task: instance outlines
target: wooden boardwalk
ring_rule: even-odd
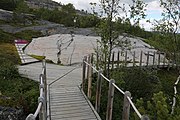
[[[23,41],[25,40],[15,40],[15,45],[18,53],[21,60],[22,65],[23,64],[36,62],[40,61],[32,57],[27,55],[27,54],[24,53],[23,48],[29,43],[25,42]]]
[[[51,64],[47,64],[47,82],[49,87],[48,92],[48,99],[47,103],[49,103],[48,106],[48,119],[51,120],[100,120],[100,118],[88,100],[79,87],[81,83],[81,75],[82,71],[80,67],[60,66]],[[34,80],[38,81],[39,75],[41,72],[42,64],[40,63],[35,63],[31,64],[22,66],[19,66],[19,71],[22,76],[30,78]],[[64,74],[69,73],[66,75]]]

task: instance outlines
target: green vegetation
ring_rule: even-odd
[[[5,106],[17,108],[20,108],[24,110],[25,114],[27,114],[31,112],[34,112],[35,109],[37,104],[37,98],[39,94],[38,85],[38,83],[28,79],[20,77],[20,76],[16,67],[15,64],[18,64],[19,60],[19,57],[17,53],[16,49],[14,45],[9,43],[0,43],[0,86],[0,104],[1,106]]]
[[[177,96],[177,104],[175,108],[175,112],[172,116],[171,114],[172,100],[174,93],[173,89],[175,81],[177,80],[178,75],[178,71],[175,69],[170,69],[169,71],[166,69],[157,69],[157,70],[150,68],[142,68],[144,69],[136,68],[123,68],[122,66],[122,68],[111,71],[111,78],[114,79],[116,84],[124,91],[130,91],[133,98],[133,102],[136,103],[136,107],[137,107],[141,114],[148,114],[151,119],[164,120],[178,120],[179,116],[180,102],[179,96],[180,97],[179,93]],[[119,91],[115,90],[115,94],[113,108],[113,120],[117,120],[122,118],[121,114],[122,112],[123,100],[123,96]],[[103,80],[102,84],[101,105],[100,111],[100,115],[102,119],[105,119],[107,103],[108,86],[108,82],[104,80]],[[93,76],[92,91],[93,89],[91,101],[94,105],[95,103],[95,96],[96,82],[97,76],[95,73]],[[131,110],[130,119],[133,120],[139,120],[139,119],[132,109]],[[178,85],[176,90],[180,91],[180,85]]]
[[[28,55],[36,59],[41,61],[41,60],[45,59],[45,56],[32,55]]]
[[[139,26],[138,20],[145,18],[144,10],[145,4],[138,0],[133,1],[135,6],[131,6],[131,16],[128,18],[120,18],[114,19],[118,12],[117,13],[119,7],[123,8],[123,6],[119,6],[119,0],[111,1],[105,1],[105,3],[101,3],[104,16],[98,16],[97,13],[92,14],[84,13],[84,15],[77,14],[76,10],[72,4],[62,5],[60,9],[49,10],[42,8],[34,10],[29,9],[23,0],[17,3],[12,3],[12,0],[1,0],[0,7],[5,9],[14,11],[14,23],[10,23],[14,25],[25,25],[27,22],[22,14],[27,13],[34,14],[38,19],[42,19],[57,23],[64,24],[65,26],[84,27],[82,28],[91,27],[96,27],[99,35],[101,36],[101,53],[103,54],[104,60],[110,62],[112,48],[117,45],[123,45],[115,39],[121,34],[126,33],[130,36],[135,36],[144,38],[147,43],[159,50],[167,53],[167,57],[176,60],[175,52],[180,51],[180,37],[175,27],[179,27],[178,23],[180,19],[175,19],[173,24],[171,23],[166,24],[166,21],[170,20],[172,16],[176,16],[173,18],[179,18],[179,12],[175,5],[179,5],[168,0],[169,4],[165,3],[161,0],[161,4],[167,11],[164,12],[164,23],[157,25],[155,31],[151,32],[146,31]],[[125,68],[111,70],[110,68],[108,72],[108,77],[116,80],[116,84],[125,91],[130,91],[133,97],[133,101],[136,105],[139,111],[143,114],[148,114],[151,120],[180,120],[180,94],[177,95],[177,103],[175,107],[175,111],[173,115],[171,113],[172,99],[174,94],[173,87],[179,72],[175,69],[165,70],[167,69],[159,69],[145,68],[141,69],[137,68]],[[16,50],[12,44],[14,39],[25,39],[31,41],[32,37],[40,37],[42,33],[29,30],[23,31],[15,34],[11,34],[0,30],[0,63],[0,103],[5,106],[18,107],[25,109],[26,113],[33,112],[37,105],[38,87],[37,83],[20,77],[15,66],[19,61]],[[113,120],[121,119],[123,100],[123,95],[116,90],[115,91],[113,111]],[[108,83],[103,80],[102,87],[101,104],[100,115],[103,120],[105,119],[108,88]],[[93,78],[92,95],[91,101],[95,105],[95,91],[97,74],[94,74]],[[131,120],[137,120],[139,119],[132,109],[131,112]],[[39,56],[31,55],[41,61],[45,56]],[[130,19],[134,19],[135,25],[131,25]],[[0,20],[0,24],[10,24],[7,22]],[[104,64],[105,73],[109,67]],[[180,86],[178,83],[177,88],[180,92]],[[11,9],[7,8],[7,5],[12,6]],[[172,11],[168,12],[168,8],[172,8]]]
[[[17,39],[24,39],[30,41],[31,41],[33,37],[37,37],[42,36],[41,32],[29,30],[22,31],[14,34],[6,32],[2,30],[0,30],[0,37],[1,35],[0,42],[0,105],[2,106],[15,108],[22,109],[24,112],[25,117],[27,114],[32,113],[34,112],[37,106],[38,102],[39,90],[38,83],[29,79],[20,77],[18,70],[15,66],[20,63],[19,57],[15,47],[14,44],[14,40]],[[6,24],[14,26],[18,26],[22,27],[19,23],[6,21],[0,20],[0,24]],[[15,10],[13,9],[6,9],[9,10]]]
[[[8,60],[15,64],[21,63],[20,62],[19,57],[16,49],[14,45],[10,43],[0,43],[0,59],[3,60],[4,58],[4,61]]]
[[[29,41],[29,43],[32,39],[33,38],[41,37],[42,35],[42,33],[38,31],[29,30],[25,30],[14,34],[15,37],[19,39],[24,39]]]
[[[17,4],[15,0],[1,0],[0,3],[0,9],[11,10],[11,11],[15,9]]]
[[[42,36],[41,32],[29,30],[22,31],[14,34],[5,32],[2,30],[0,30],[0,37],[1,35],[0,43],[13,43],[15,39],[24,39],[29,41],[33,40],[31,39],[34,38]]]
[[[13,40],[16,38],[13,36],[14,35],[9,33],[2,31],[4,30],[0,30],[0,37],[1,35],[0,43],[13,43]]]
[[[11,107],[21,109],[24,111],[24,115],[34,112],[38,103],[39,90],[38,83],[29,79],[20,77],[18,70],[16,66],[20,62],[18,54],[16,49],[14,45],[14,40],[17,38],[24,38],[30,41],[32,37],[32,35],[39,35],[39,32],[29,31],[24,31],[16,34],[12,34],[4,32],[0,29],[0,36],[1,34],[0,43],[0,105],[3,106]]]

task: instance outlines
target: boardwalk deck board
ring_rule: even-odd
[[[49,98],[50,104],[47,105],[50,107],[51,120],[100,120],[100,117],[95,114],[93,109],[81,91],[79,87],[81,83],[81,67],[79,67],[53,84],[51,84],[54,80],[56,80],[65,74],[69,71],[75,68],[76,67],[64,66],[60,66],[51,64],[47,64],[47,83],[50,84],[49,88]],[[31,64],[22,66],[19,66],[19,72],[24,76],[28,77],[37,81],[39,81],[38,79],[42,69],[42,64],[40,63],[35,63]]]

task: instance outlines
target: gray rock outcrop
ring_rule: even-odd
[[[24,114],[23,110],[21,109],[17,109],[8,107],[4,107],[0,106],[0,120],[25,120],[25,116],[26,117]]]

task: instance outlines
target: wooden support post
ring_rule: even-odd
[[[87,82],[86,80],[88,86],[88,82],[89,78],[88,80],[89,74],[89,69],[90,69],[89,65],[86,64],[87,71],[86,72],[86,76]],[[89,64],[90,64],[90,55],[88,55],[87,58],[86,62]]]
[[[43,64],[44,74],[43,72],[44,76],[43,80],[45,81],[43,81],[44,85],[45,97],[45,103],[46,105],[45,106],[46,108],[45,108],[47,112],[47,81],[46,70],[46,61],[47,60],[43,59]]]
[[[174,68],[176,68],[177,62],[177,55],[178,54],[174,53],[174,66],[173,64]]]
[[[83,67],[82,74],[82,89],[84,92],[85,88],[85,83],[86,77],[85,79],[86,75],[86,65],[85,61],[87,61],[87,57],[85,56],[83,60],[82,67]]]
[[[39,113],[39,120],[43,120],[43,113],[42,106]]]
[[[41,107],[39,113],[39,120],[43,120],[44,118],[44,114],[43,113],[44,109],[43,108],[45,107]],[[42,85],[41,79],[43,76],[42,72],[39,76],[39,84],[40,82],[39,87],[39,91],[41,91],[41,87],[45,87],[43,86]],[[40,102],[38,97],[38,104]],[[43,65],[43,62],[42,63]],[[43,102],[43,104],[44,104],[44,103]]]
[[[179,62],[180,64],[179,59],[180,61],[179,57],[180,57],[178,53],[177,52],[178,55],[177,56],[176,67],[179,71]]]
[[[92,84],[92,69],[91,64],[92,66],[91,61],[91,56],[89,54],[88,61],[89,64],[88,69],[88,88],[87,97],[90,98],[91,98],[92,90],[91,92]]]
[[[133,68],[135,65],[135,52],[134,50],[133,57]]]
[[[47,114],[46,114],[47,113],[47,109],[46,109],[47,107],[46,107],[46,100],[44,99],[43,106],[42,106],[42,109],[43,111],[42,111],[43,112],[43,120],[47,120]],[[43,96],[45,98],[45,93],[44,94]],[[44,91],[45,92],[45,91]]]
[[[104,63],[103,62],[104,66],[104,74],[107,75],[107,60],[106,62],[107,58],[107,54],[104,54],[104,58],[102,59]]]
[[[147,56],[146,66],[150,65],[149,64],[149,50]]]
[[[93,61],[94,63],[93,58],[93,52],[91,55],[91,60],[90,62],[93,66]]]
[[[160,51],[158,54],[158,66],[160,66]]]
[[[125,66],[127,66],[127,50],[125,53]]]
[[[142,56],[143,52],[141,50],[140,57],[140,61],[139,65],[141,68],[142,64]]]
[[[120,51],[118,51],[117,58],[117,68],[119,68],[120,60]]]
[[[111,120],[112,118],[112,112],[113,106],[114,92],[114,87],[113,83],[115,83],[115,80],[111,79],[109,83],[108,97],[107,108],[106,116],[106,120]]]
[[[112,57],[112,69],[114,69],[114,56],[115,52],[113,52]]]
[[[99,58],[100,60],[99,55],[97,51],[96,58],[96,62],[97,60],[96,67],[97,71],[99,68]]]
[[[164,54],[163,65],[165,68],[166,57],[166,53],[164,51]]]
[[[143,115],[141,118],[141,120],[150,120],[150,119],[147,115]]]
[[[98,73],[97,85],[96,92],[96,96],[95,109],[97,112],[98,114],[100,111],[100,104],[101,92],[102,78],[101,73],[102,75],[102,70],[99,70]]]
[[[128,97],[132,98],[131,97],[131,93],[128,91],[126,91],[124,95],[124,100],[123,109],[122,120],[129,120],[130,108],[130,104],[127,98]]]
[[[154,50],[153,57],[153,68],[155,64],[155,56],[156,54]]]

